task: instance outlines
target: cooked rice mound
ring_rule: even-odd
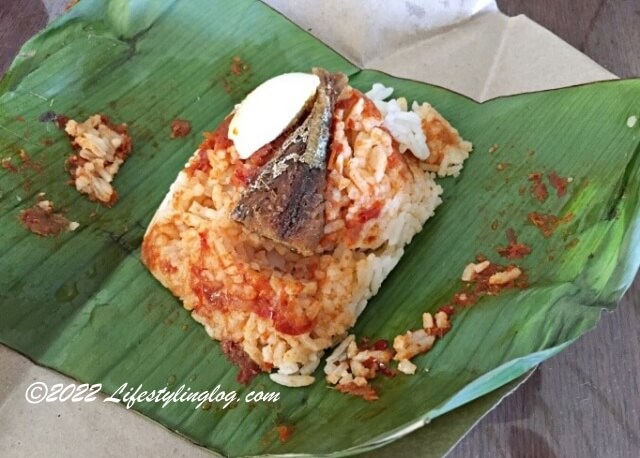
[[[263,371],[275,371],[274,380],[290,386],[301,386],[313,382],[312,373],[319,364],[323,351],[341,341],[402,255],[404,247],[420,229],[441,202],[442,189],[435,181],[435,176],[457,175],[471,149],[471,144],[462,140],[457,131],[428,104],[413,107],[420,117],[430,153],[428,160],[420,161],[409,151],[402,153],[374,101],[349,86],[340,95],[334,112],[325,197],[325,233],[314,255],[305,257],[248,230],[230,216],[251,179],[274,152],[268,145],[246,160],[240,160],[232,143],[227,137],[228,117],[215,132],[210,134],[180,174],[149,226],[143,243],[142,258],[155,277],[178,297],[213,339],[236,341]]]

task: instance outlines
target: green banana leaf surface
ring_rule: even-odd
[[[193,391],[236,390],[239,398],[254,390],[281,393],[276,403],[208,403],[196,409],[192,403],[138,403],[133,408],[200,445],[227,456],[296,454],[341,456],[385,446],[452,410],[458,410],[428,425],[417,435],[441,454],[525,374],[595,326],[603,309],[613,308],[633,280],[640,261],[639,242],[640,126],[628,127],[627,118],[640,114],[640,80],[615,81],[495,99],[481,104],[441,88],[358,68],[262,3],[250,0],[84,0],[27,43],[0,84],[0,156],[19,164],[21,148],[43,167],[0,171],[0,341],[37,362],[84,382],[101,383],[105,393],[142,384],[146,390],[187,386]],[[533,253],[517,262],[528,276],[529,287],[485,298],[454,315],[452,330],[428,353],[416,358],[418,374],[379,380],[380,400],[371,403],[328,389],[319,367],[315,385],[293,390],[273,384],[264,373],[246,387],[235,382],[236,370],[172,295],[151,276],[140,261],[140,245],[146,226],[181,168],[200,142],[200,133],[212,130],[245,94],[267,78],[284,72],[307,71],[315,65],[347,73],[353,86],[366,91],[375,81],[396,88],[396,95],[433,104],[475,147],[460,177],[442,180],[444,203],[407,248],[404,256],[354,327],[356,335],[388,339],[420,326],[422,313],[443,307],[461,287],[460,272],[479,252],[500,263],[496,249],[507,244],[505,229],[512,228]],[[114,181],[121,199],[111,210],[100,207],[68,185],[63,163],[72,151],[65,133],[40,117],[50,110],[81,121],[98,112],[129,125],[135,150]],[[41,191],[81,227],[57,237],[38,237],[21,227],[19,213],[34,204]],[[544,177],[553,172],[571,179],[566,196],[558,196],[552,186],[544,204],[531,195],[529,175],[539,173]],[[529,221],[530,212],[570,217],[547,237]],[[184,139],[171,139],[169,125],[175,117],[190,120],[194,132]],[[232,59],[238,55],[250,68],[240,76],[231,71]],[[277,426],[290,425],[294,432],[286,442],[279,441]],[[492,397],[475,400],[501,387]]]

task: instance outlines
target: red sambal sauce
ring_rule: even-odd
[[[382,210],[384,204],[380,201],[376,201],[371,207],[361,210],[357,214],[356,218],[357,222],[363,225],[370,220],[378,217]]]
[[[200,247],[201,251],[205,252],[209,250],[209,246],[207,238],[207,234],[205,232],[201,232],[199,233]]]
[[[40,236],[57,236],[69,228],[70,221],[60,213],[54,212],[53,209],[44,209],[36,204],[32,207],[21,211],[19,218],[22,225],[27,229]]]
[[[260,367],[249,356],[242,348],[241,344],[235,342],[230,340],[222,340],[221,345],[222,351],[230,362],[236,365],[240,369],[235,379],[242,384],[249,384],[261,371]]]
[[[19,171],[17,167],[12,163],[11,158],[5,158],[0,161],[0,167],[12,173],[18,173]]]
[[[562,177],[558,175],[554,170],[548,174],[548,179],[551,185],[556,191],[557,197],[562,197],[566,194],[568,186],[571,180],[567,177]]]
[[[197,266],[191,266],[190,285],[191,289],[198,299],[198,303],[195,308],[198,312],[211,308],[219,308],[224,310],[226,307],[226,295],[222,292],[223,284],[209,278],[204,268]]]
[[[387,365],[372,357],[362,361],[363,366],[369,370],[374,372],[374,376],[371,378],[375,378],[378,372],[389,378],[393,378],[397,375],[397,371],[393,368]]]
[[[166,275],[174,274],[177,273],[178,269],[168,260],[163,260],[161,263],[161,268],[162,272]]]
[[[541,231],[544,237],[549,237],[554,234],[559,225],[567,223],[573,219],[574,215],[570,212],[561,218],[552,214],[548,214],[537,212],[530,212],[528,216],[529,221]]]
[[[438,309],[438,312],[442,312],[446,314],[446,315],[450,317],[451,316],[455,313],[455,309],[451,306],[450,305],[446,305],[441,307]]]
[[[170,127],[171,133],[170,135],[173,139],[186,137],[190,133],[192,128],[190,122],[182,119],[176,118],[171,123]]]
[[[261,168],[274,157],[276,153],[281,147],[286,139],[290,134],[292,130],[288,128],[274,140],[262,146],[249,157],[245,160],[240,160],[236,162],[234,172],[232,178],[232,183],[236,186],[243,188],[248,186],[256,176]]]
[[[204,134],[205,138],[198,149],[197,158],[190,163],[186,170],[187,174],[191,177],[196,171],[200,171],[207,173],[211,170],[211,166],[208,155],[208,150],[214,150],[225,149],[231,146],[233,143],[228,136],[228,131],[232,116],[228,116],[218,127],[214,132],[207,132]]]
[[[393,169],[397,167],[403,167],[404,171],[408,171],[406,159],[404,154],[400,152],[400,147],[397,141],[392,138],[392,153],[388,156],[387,161],[387,166],[389,170]]]
[[[361,397],[366,401],[372,402],[380,398],[375,388],[368,384],[361,386],[351,382],[352,383],[340,384],[337,385],[333,388],[342,393],[348,394]]]
[[[362,337],[358,343],[358,348],[362,350],[372,350],[381,351],[390,348],[389,341],[384,339],[372,340],[367,337]]]
[[[286,335],[299,335],[311,331],[315,324],[315,320],[308,318],[303,311],[298,308],[295,302],[276,295],[271,286],[268,277],[259,274],[249,276],[245,274],[245,282],[253,287],[257,294],[251,299],[243,298],[228,294],[224,289],[224,285],[220,282],[213,280],[203,267],[191,266],[191,272],[190,287],[198,299],[195,309],[203,315],[207,315],[207,310],[217,309],[223,311],[234,309],[250,310],[262,318],[272,320],[276,330]]]
[[[520,259],[525,257],[529,255],[532,251],[531,247],[523,243],[518,242],[516,233],[512,228],[506,229],[506,235],[508,243],[508,246],[504,247],[500,247],[496,250],[501,256],[507,259]]]
[[[309,318],[295,303],[287,299],[280,298],[274,305],[273,310],[273,321],[275,329],[283,334],[292,335],[300,335],[311,331],[315,324],[315,320]]]
[[[352,218],[347,220],[345,226],[345,238],[348,243],[355,243],[359,238],[364,227],[367,222],[376,218],[379,217],[384,205],[381,201],[375,201],[370,207],[362,209]]]
[[[253,180],[262,166],[266,164],[273,156],[277,148],[276,142],[280,140],[279,139],[261,147],[246,160],[237,162],[234,167],[234,172],[232,178],[232,182],[235,186],[242,187],[247,187]]]
[[[536,172],[529,175],[528,179],[532,182],[531,187],[531,193],[539,202],[544,203],[547,199],[549,194],[545,184],[543,182],[541,173]]]
[[[380,112],[373,101],[358,91],[358,95],[364,98],[364,105],[362,114],[363,118],[375,117],[382,118],[382,116]]]
[[[293,426],[289,425],[277,425],[276,429],[278,433],[278,438],[280,442],[284,443],[290,440],[294,430]]]
[[[382,115],[372,100],[367,97],[361,92],[353,88],[351,95],[347,98],[337,101],[335,107],[336,111],[340,109],[344,110],[343,120],[349,118],[351,112],[360,99],[363,99],[364,103],[362,113],[362,117],[365,118],[373,117],[382,118]],[[346,122],[346,129],[352,129],[355,127],[351,122]],[[348,139],[349,135],[347,135]]]

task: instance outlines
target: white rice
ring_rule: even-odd
[[[384,125],[399,144],[401,153],[408,150],[420,160],[426,160],[429,156],[430,152],[428,147],[426,137],[421,126],[421,119],[417,112],[418,106],[415,101],[412,107],[412,111],[408,111],[406,99],[401,98],[384,101],[393,94],[394,89],[390,87],[386,87],[379,83],[374,83],[372,89],[365,94],[373,101],[384,117]]]

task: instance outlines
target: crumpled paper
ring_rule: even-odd
[[[369,63],[375,60],[428,38],[448,27],[468,20],[478,14],[498,11],[494,0],[350,0],[344,1],[325,0],[321,1],[313,0],[265,0],[265,2],[323,41],[358,66],[369,67]]]
[[[263,0],[268,4],[320,39],[360,67],[380,70],[396,76],[422,81],[442,86],[481,101],[504,95],[550,89],[600,80],[613,79],[613,75],[560,39],[524,16],[510,18],[500,13],[494,0],[295,0]]]

